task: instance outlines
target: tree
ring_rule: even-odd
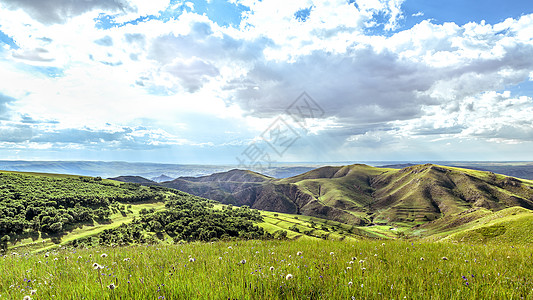
[[[53,233],[56,233],[61,231],[63,227],[63,224],[61,222],[57,222],[50,225],[49,231]]]
[[[9,241],[10,241],[10,236],[8,235],[4,235],[0,240],[0,247],[3,252],[5,252],[7,250]]]

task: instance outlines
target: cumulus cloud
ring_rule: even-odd
[[[50,24],[65,23],[68,19],[73,17],[95,9],[101,9],[113,11],[119,11],[128,9],[127,1],[115,0],[86,0],[82,1],[70,0],[49,0],[45,1],[23,0],[6,0],[2,2],[7,8],[12,10],[19,9],[23,10],[36,20],[45,24]]]
[[[0,123],[0,142],[7,143],[20,143],[27,142],[33,135],[33,131],[31,127],[27,125],[12,124],[8,124]]]
[[[18,59],[25,60],[33,62],[50,62],[54,61],[54,57],[50,57],[49,51],[43,48],[36,48],[34,49],[20,49],[13,52],[13,57]]]
[[[199,59],[195,58],[187,61],[177,61],[171,64],[164,67],[163,70],[178,78],[183,86],[190,92],[194,92],[200,89],[204,83],[208,81],[210,77],[214,77],[219,75],[219,71],[216,67],[209,63]]]
[[[16,101],[16,99],[12,97],[6,95],[0,92],[0,120],[5,119],[6,119],[9,117],[9,113],[11,109],[9,108],[8,104]]]
[[[325,112],[310,123],[305,135],[314,141],[326,141],[359,149],[387,148],[416,140],[418,145],[449,139],[494,140],[503,143],[521,143],[531,140],[532,100],[501,92],[533,78],[533,14],[495,24],[471,22],[461,26],[451,22],[440,24],[425,19],[407,30],[398,27],[403,16],[401,0],[349,1],[274,0],[270,1],[236,0],[236,4],[247,7],[238,26],[220,26],[206,15],[200,15],[164,0],[16,1],[2,1],[0,8],[2,30],[21,47],[2,51],[0,80],[13,83],[3,89],[4,93],[17,96],[16,115],[21,117],[18,124],[3,129],[6,139],[19,131],[29,144],[69,144],[87,147],[94,144],[134,149],[138,145],[204,145],[208,140],[199,140],[197,133],[228,129],[236,134],[211,134],[217,145],[236,144],[223,139],[229,136],[249,141],[262,131],[305,90]],[[134,125],[148,120],[169,124],[164,130],[138,128]],[[7,119],[14,102],[0,95],[0,115]],[[106,29],[95,26],[95,17],[100,14],[120,25]],[[115,117],[120,127],[108,128],[99,126]],[[211,123],[217,117],[216,126],[198,130],[199,123]],[[50,75],[46,68],[61,69],[61,78]],[[182,129],[187,132],[189,140],[177,138]],[[148,14],[153,16],[129,23],[123,23]]]

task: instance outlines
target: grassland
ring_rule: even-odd
[[[20,299],[33,292],[32,299],[351,299],[505,299],[531,299],[533,292],[531,250],[527,247],[501,247],[458,245],[447,243],[413,243],[402,241],[320,241],[300,239],[296,241],[259,241],[196,243],[176,245],[145,246],[141,245],[119,248],[61,249],[44,254],[10,254],[0,259],[1,284],[0,291],[1,298]]]

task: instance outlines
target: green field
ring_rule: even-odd
[[[352,299],[471,299],[531,299],[533,293],[531,247],[502,247],[459,245],[447,243],[426,243],[399,241],[332,241],[300,239],[296,241],[244,241],[238,242],[190,243],[179,245],[141,245],[118,248],[64,249],[37,254],[11,253],[0,260],[1,283],[0,292],[2,299],[21,299],[33,292],[32,299]],[[94,263],[103,267],[95,269]]]

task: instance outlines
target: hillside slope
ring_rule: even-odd
[[[522,180],[488,172],[441,166],[430,164],[411,166],[401,169],[379,168],[358,164],[339,167],[322,167],[290,178],[276,179],[249,171],[236,170],[200,177],[184,177],[168,182],[161,183],[161,185],[218,201],[225,204],[244,205],[263,210],[305,215],[325,218],[357,225],[373,224],[394,224],[409,226],[425,223],[441,218],[456,215],[473,208],[483,208],[489,211],[498,211],[509,207],[518,206],[529,209],[533,209],[533,183],[528,180]]]

